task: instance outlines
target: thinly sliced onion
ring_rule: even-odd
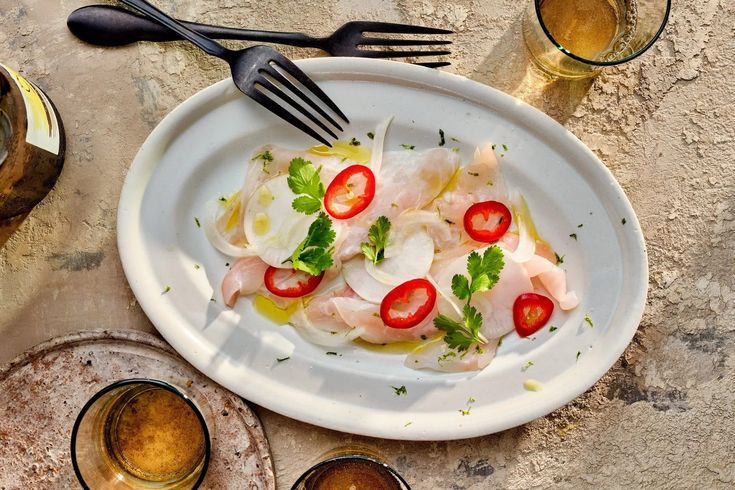
[[[375,130],[370,167],[374,174],[378,177],[382,164],[384,147],[387,131],[394,117],[395,116],[391,116],[378,125]]]
[[[452,296],[445,293],[431,274],[427,274],[426,278],[435,288],[440,296],[448,302],[450,306],[454,309],[460,319],[463,317],[463,313],[459,306],[457,305]]]
[[[313,324],[308,317],[305,311],[303,302],[301,301],[290,322],[293,327],[303,336],[309,341],[319,345],[333,347],[347,345],[362,334],[362,328],[352,328],[334,333],[320,329]]]
[[[247,246],[243,247],[232,244],[227,239],[218,229],[216,225],[218,212],[220,207],[216,201],[209,201],[206,206],[203,226],[206,237],[215,248],[227,256],[239,258],[244,257],[255,256],[259,254],[251,247]]]
[[[514,193],[511,199],[512,207],[513,219],[518,227],[519,241],[518,245],[515,251],[509,255],[516,263],[523,263],[531,259],[535,255],[536,240],[538,236],[527,204],[524,197],[518,193]]]
[[[396,286],[411,279],[424,277],[429,271],[434,258],[434,242],[424,228],[399,230],[396,236],[385,250],[385,259],[377,265],[366,258],[364,262],[367,272],[375,279],[382,283]]]

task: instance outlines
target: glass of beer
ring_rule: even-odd
[[[209,461],[211,444],[204,416],[193,401],[179,389],[163,381],[144,379],[130,379],[117,382],[105,388],[93,396],[82,409],[73,427],[71,441],[72,463],[77,477],[83,488],[92,490],[103,489],[133,489],[186,490],[198,488],[204,478]]]
[[[399,490],[410,490],[410,486],[398,472],[382,461],[374,451],[363,447],[343,447],[332,450],[320,457],[320,461],[303,473],[292,486],[291,490],[334,490],[361,489]]]
[[[637,57],[650,48],[664,30],[670,12],[671,0],[530,0],[523,18],[523,36],[532,61],[547,74],[567,78],[585,78],[593,76],[603,67],[624,63]]]

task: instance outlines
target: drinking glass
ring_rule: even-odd
[[[671,0],[530,0],[523,18],[523,36],[532,60],[541,70],[553,76],[576,79],[594,76],[602,67],[620,64],[632,60],[650,48],[664,30],[671,7]]]
[[[410,490],[410,486],[398,472],[382,461],[379,455],[368,448],[355,446],[336,448],[320,456],[320,461],[303,473],[292,486],[290,490],[326,490],[347,488],[393,490]]]
[[[198,488],[205,476],[210,457],[211,443],[204,416],[195,403],[181,390],[163,381],[148,379],[127,379],[112,384],[95,394],[83,407],[73,427],[71,441],[72,463],[77,477],[83,488],[90,490],[107,489],[118,490],[129,489],[186,490]]]

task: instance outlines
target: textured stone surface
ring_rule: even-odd
[[[286,1],[213,0],[206,2],[161,0],[157,3],[179,16],[215,23],[326,33],[348,18],[367,18],[448,26],[456,31],[452,70],[524,99],[552,115],[592,148],[622,183],[640,219],[648,244],[651,274],[648,304],[638,335],[616,366],[586,394],[545,418],[496,435],[465,441],[429,443],[392,442],[349,436],[295,422],[263,409],[259,411],[270,440],[280,487],[284,488],[322,452],[350,441],[376,446],[419,489],[590,487],[732,488],[735,484],[735,360],[735,220],[735,3],[724,0],[676,1],[667,32],[648,54],[622,67],[610,69],[592,81],[548,83],[529,74],[520,36],[521,2],[514,0],[326,0]],[[63,115],[69,135],[68,163],[54,192],[34,211],[0,253],[0,360],[7,360],[37,342],[60,333],[93,328],[132,328],[153,331],[127,286],[115,248],[115,208],[127,166],[150,130],[165,114],[192,93],[227,75],[226,67],[183,45],[139,45],[106,50],[80,44],[65,30],[65,15],[85,2],[78,0],[0,0],[0,60],[16,67],[47,90]],[[284,49],[292,57],[314,56],[316,51]]]

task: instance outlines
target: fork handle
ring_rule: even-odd
[[[88,5],[80,8],[71,13],[66,21],[71,32],[80,39],[91,44],[106,46],[120,46],[139,41],[150,41],[157,42],[181,40],[182,36],[151,20],[119,7],[110,5]],[[323,48],[320,39],[298,33],[250,30],[225,27],[189,22],[178,20],[181,24],[198,33],[214,39],[228,39],[267,42],[303,47]]]
[[[188,40],[204,51],[209,54],[226,60],[231,51],[212,39],[189,28],[179,22],[161,11],[157,8],[145,0],[120,0],[125,4],[135,9],[184,38]]]

